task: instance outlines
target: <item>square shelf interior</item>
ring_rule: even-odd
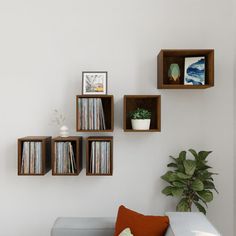
[[[161,129],[161,120],[160,122],[161,117],[160,102],[161,97],[158,95],[149,95],[145,96],[133,95],[128,95],[124,96],[124,131],[129,132],[140,132],[140,131],[132,129],[131,120],[129,116],[130,112],[135,110],[138,108],[142,108],[147,110],[151,112],[151,117],[150,130],[146,130],[143,132],[159,132]]]
[[[92,137],[94,138],[88,138],[87,141],[87,151],[86,156],[87,154],[86,161],[86,174],[89,175],[100,175],[98,176],[107,175],[112,175],[113,171],[113,144],[112,137],[100,137],[96,138]],[[93,171],[92,170],[92,156],[91,158],[92,150],[92,144],[93,142],[100,143],[109,143],[110,147],[107,161],[105,161],[105,165],[106,167],[102,173],[101,169],[102,169],[102,159],[99,153],[99,151],[95,151],[95,165],[101,166],[97,168],[101,171]]]
[[[69,138],[63,138],[59,137],[54,139],[53,138],[52,147],[52,154],[53,152],[52,159],[52,174],[55,175],[78,175],[80,172],[82,168],[82,148],[81,139],[73,138],[67,137]],[[64,156],[61,161],[64,161],[60,164],[59,165],[58,156],[58,150],[56,153],[56,145],[58,149],[59,148],[58,143],[62,143],[61,144],[60,148],[64,150],[68,144],[65,143],[70,143],[73,152],[73,156],[70,156],[72,152],[67,152],[68,156],[67,155],[65,159]],[[72,171],[72,161],[74,160],[73,164],[74,168],[74,171]]]
[[[22,138],[18,140],[18,175],[43,175],[47,173],[51,168],[51,148],[50,150],[51,142],[51,137],[25,137],[27,138]],[[25,146],[25,153],[27,153],[24,161],[22,160],[23,156],[24,148],[24,144]]]
[[[77,109],[77,117],[76,119],[77,131],[94,132],[92,131],[99,132],[112,132],[114,127],[114,123],[113,119],[114,115],[114,105],[113,96],[111,95],[96,96],[94,95],[80,95],[82,96],[77,96],[77,105],[76,103]],[[90,98],[100,98],[102,103],[104,114],[104,116],[106,128],[105,130],[99,129],[84,129],[78,128],[82,126],[80,125],[79,124],[80,109],[78,107],[78,99],[87,99]],[[89,119],[89,117],[86,118]]]
[[[210,50],[161,50],[161,51],[158,56],[158,88],[171,88],[172,85],[173,87],[174,88],[187,88],[205,88],[210,87],[214,85],[214,50],[208,49]],[[185,59],[185,58],[189,58],[187,57],[205,57],[205,84],[203,85],[185,85],[184,82]],[[180,77],[178,82],[174,82],[169,80],[168,75],[168,71],[170,67],[171,64],[178,64],[180,69]]]

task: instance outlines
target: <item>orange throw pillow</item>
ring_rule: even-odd
[[[113,236],[118,236],[124,229],[129,228],[130,228],[131,232],[134,236],[164,236],[166,231],[167,231],[169,224],[169,220],[167,216],[146,216],[131,210],[123,206],[120,206],[118,212],[115,229],[115,235]]]

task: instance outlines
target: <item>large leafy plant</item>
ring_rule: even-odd
[[[129,113],[129,117],[132,119],[150,119],[151,117],[151,112],[145,109],[141,108],[137,108],[136,110],[132,111]]]
[[[165,187],[161,192],[166,195],[181,198],[176,208],[177,211],[192,211],[192,205],[194,204],[200,212],[206,214],[206,210],[207,204],[213,200],[213,190],[218,193],[215,187],[213,177],[217,173],[213,173],[208,170],[213,167],[210,167],[207,163],[207,158],[211,151],[201,151],[197,153],[195,150],[191,149],[188,151],[193,155],[193,159],[187,159],[186,154],[188,153],[182,150],[177,158],[170,156],[170,158],[174,161],[166,165],[174,170],[170,171],[167,171],[161,178],[169,183],[169,186]]]

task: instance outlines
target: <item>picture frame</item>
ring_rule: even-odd
[[[205,85],[206,75],[206,61],[205,56],[195,56],[193,57],[185,57],[184,66],[184,84],[187,85]]]
[[[85,71],[83,72],[82,73],[82,94],[85,95],[106,95],[107,93],[107,88],[108,72],[104,71]]]

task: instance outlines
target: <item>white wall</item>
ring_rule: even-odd
[[[174,210],[175,201],[162,195],[161,190],[165,184],[159,178],[166,170],[169,155],[191,147],[198,149],[214,150],[209,162],[220,175],[215,178],[220,194],[215,196],[214,202],[209,205],[208,217],[224,235],[233,236],[233,76],[232,1],[198,0],[145,0],[102,0],[98,1],[86,0],[0,0],[0,105],[1,109],[0,128],[0,214],[1,236],[48,236],[55,217],[62,216],[114,216],[120,203],[134,209],[149,214],[162,214],[166,211]],[[114,167],[114,177],[86,177],[84,169],[79,177],[53,177],[49,174],[43,177],[17,177],[17,138],[28,135],[57,135],[57,129],[50,125],[51,111],[55,107],[63,110],[67,117],[67,122],[71,130],[71,134],[75,134],[75,95],[81,93],[81,73],[85,70],[107,70],[109,74],[109,93],[115,96]],[[161,48],[215,48],[215,87],[207,90],[191,91],[168,91],[156,89],[156,56]],[[122,129],[122,99],[124,94],[162,94],[162,132],[150,134],[124,133]]]

